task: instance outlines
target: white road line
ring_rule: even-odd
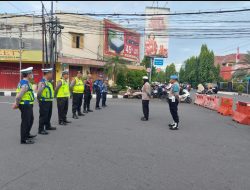
[[[13,102],[0,102],[0,103],[5,104],[13,104]]]

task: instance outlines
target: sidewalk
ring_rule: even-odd
[[[0,96],[11,96],[15,97],[16,96],[16,92],[13,90],[14,91],[8,90],[0,90]],[[107,97],[108,99],[115,98],[119,98],[119,99],[124,97],[121,95],[115,96],[111,94],[108,94]],[[92,96],[94,97],[92,98],[96,98],[96,96],[94,93]],[[37,94],[37,93],[34,93],[36,98]]]
[[[237,95],[239,94],[235,92],[231,92],[219,91],[218,94],[231,95],[235,96],[239,96],[250,97],[250,95],[248,94],[244,94],[244,93],[241,95]]]

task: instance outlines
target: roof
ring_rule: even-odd
[[[236,54],[234,53],[235,54],[230,54],[222,56],[215,56],[214,64],[216,65],[220,64],[218,65],[222,65],[226,63],[236,63]],[[246,62],[244,61],[246,54],[240,54],[240,58],[239,62],[242,63]]]

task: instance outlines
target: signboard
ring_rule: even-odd
[[[154,64],[155,66],[159,66],[162,67],[164,63],[164,62],[163,58],[154,58]]]
[[[168,57],[168,45],[169,39],[167,35],[168,21],[168,16],[166,15],[160,15],[163,14],[167,14],[171,11],[170,10],[169,8],[164,8],[146,7],[145,13],[146,13],[145,34],[145,47],[144,51],[146,56]]]
[[[23,50],[22,53],[22,61],[33,62],[41,62],[42,60],[42,51],[38,50]],[[4,49],[0,49],[0,61],[19,61],[20,57],[19,50]]]
[[[139,61],[139,57],[140,51],[139,47],[140,43],[140,34],[126,29],[112,22],[105,19],[104,22],[104,55],[109,56],[114,56],[118,55],[122,57],[126,58],[132,61]]]

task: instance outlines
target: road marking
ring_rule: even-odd
[[[0,102],[0,103],[5,104],[12,104],[14,103],[8,102]]]

